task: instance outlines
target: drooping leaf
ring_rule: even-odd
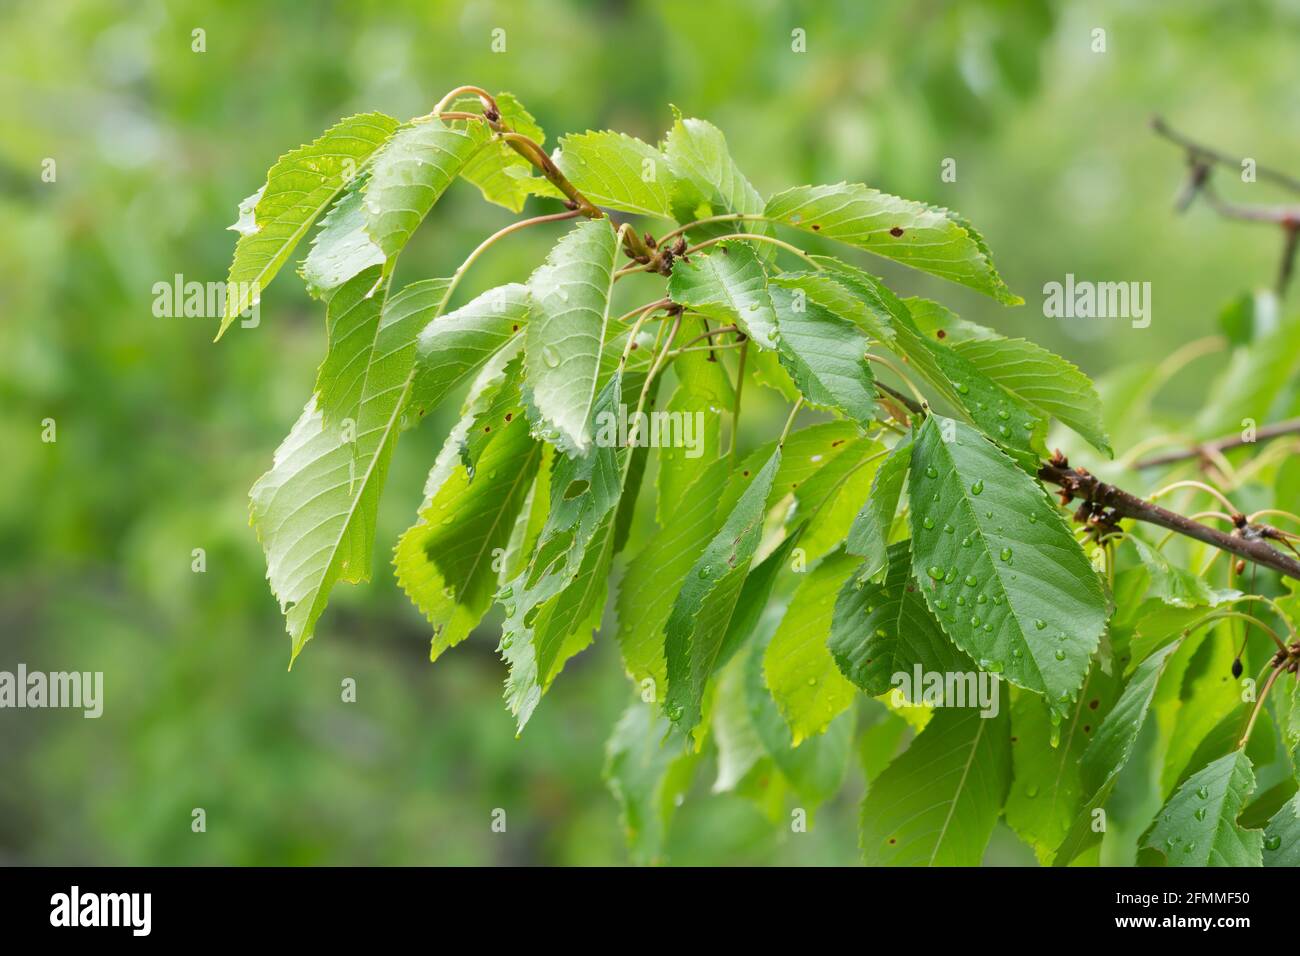
[[[1096,573],[1044,489],[970,426],[931,415],[917,432],[909,478],[914,574],[933,613],[955,643],[987,670],[999,671],[1013,683],[1046,696],[1053,709],[1063,713],[1081,685],[1106,624],[1109,604]]]
[[[416,336],[423,314],[385,307],[376,330],[373,348],[368,352],[366,378],[360,391],[355,419],[328,426],[314,396],[275,455],[273,468],[259,479],[251,491],[251,516],[265,552],[271,586],[284,611],[295,657],[310,638],[336,581],[358,582],[369,578],[377,507],[410,389]],[[352,279],[358,288],[373,285],[377,268]]]
[[[228,278],[228,290],[218,338],[251,304],[255,303],[319,215],[328,207],[399,126],[397,121],[381,113],[366,113],[343,119],[313,142],[285,154],[271,167],[264,187],[242,204],[240,221],[234,227],[240,234]]]
[[[858,574],[860,579],[876,577],[887,564],[887,552],[889,535],[911,462],[912,450],[912,439],[909,433],[897,443],[875,473],[871,490],[864,504],[853,521],[847,537],[847,550],[866,559]]]
[[[982,238],[969,224],[947,210],[891,196],[859,184],[842,183],[823,186],[798,186],[771,197],[763,214],[773,220],[843,242],[980,291],[1007,305],[1021,304],[1023,300],[1012,294],[996,271]]]
[[[657,714],[654,706],[635,701],[627,708],[607,743],[604,777],[621,808],[621,818],[633,862],[640,864],[658,864],[666,862],[664,845],[672,817],[681,798],[689,787],[699,756],[678,744],[664,742],[669,730],[668,720]]]
[[[671,416],[680,416],[682,447],[659,448],[656,512],[660,525],[666,525],[682,504],[689,487],[719,454],[723,412],[730,412],[734,405],[734,391],[718,353],[688,351],[678,356],[672,364],[679,383],[663,409]],[[684,320],[680,337],[691,337],[703,328],[699,320]]]
[[[792,494],[843,453],[861,436],[858,426],[846,421],[822,422],[792,431],[786,438],[781,450],[781,461],[765,506],[768,510],[788,494]],[[719,512],[730,511],[749,484],[751,477],[761,470],[777,449],[778,442],[774,439],[755,448],[729,476],[718,499]]]
[[[657,149],[634,137],[619,132],[603,131],[567,135],[560,140],[560,148],[552,159],[574,186],[596,205],[635,214],[672,219],[671,197],[674,186],[673,174],[664,155]]]
[[[718,766],[711,792],[722,793],[736,790],[749,773],[767,757],[767,752],[750,717],[746,688],[747,654],[742,653],[721,669],[717,681],[717,692],[711,720],[711,735],[718,749]]]
[[[387,257],[371,238],[366,229],[366,217],[363,202],[363,189],[369,178],[368,173],[362,173],[353,180],[340,198],[321,221],[320,229],[313,238],[310,250],[299,271],[310,294],[328,301],[335,290],[365,269],[385,263]]]
[[[372,240],[390,259],[399,252],[439,198],[470,162],[491,140],[485,123],[477,122],[447,124],[436,118],[406,124],[397,131],[373,160],[363,196],[367,230]]]
[[[327,354],[318,371],[316,386],[317,404],[328,426],[346,419],[355,420],[366,385],[386,297],[386,279],[377,265],[358,274],[330,297],[327,308]]]
[[[865,427],[875,416],[875,380],[866,357],[869,341],[857,326],[800,295],[779,287],[771,289],[771,300],[776,312],[779,337],[778,349],[782,363],[807,401],[813,405],[836,410]]]
[[[745,241],[719,243],[708,255],[698,254],[675,263],[668,285],[668,293],[674,302],[690,307],[722,324],[733,324],[764,348],[776,349],[776,317],[764,270],[754,251]]]
[[[827,649],[846,678],[872,696],[881,696],[896,686],[912,687],[911,703],[920,703],[919,690],[912,676],[918,665],[923,673],[945,674],[976,671],[973,661],[952,643],[932,615],[912,576],[909,541],[901,541],[889,547],[887,571],[883,582],[864,582],[860,572],[842,583],[836,599]],[[904,686],[894,678],[901,674],[909,679]]]
[[[1255,787],[1255,778],[1250,761],[1243,751],[1238,750],[1212,763],[1189,778],[1173,795],[1144,839],[1143,846],[1159,851],[1171,866],[1263,866],[1263,831],[1241,828],[1236,821],[1248,797]]]
[[[667,689],[667,673],[664,652],[664,627],[672,608],[674,599],[691,568],[716,531],[715,518],[717,503],[713,490],[727,477],[727,461],[714,459],[689,487],[679,506],[630,562],[620,583],[617,604],[619,627],[618,637],[625,668],[634,682],[643,690],[648,679],[654,700],[662,702]]]
[[[975,708],[938,708],[923,733],[872,783],[862,807],[860,843],[867,865],[916,866],[975,866],[980,864],[1004,801],[1012,774],[1008,716],[1004,708],[995,717],[983,718]]]
[[[460,308],[443,315],[450,286],[447,279],[413,282],[394,297],[388,308],[396,313],[418,317],[422,326],[417,343],[418,357],[412,389],[411,405],[421,414],[441,403],[450,392],[470,379],[524,327],[529,317],[529,301],[526,287],[516,283],[491,289]]]
[[[1054,866],[1064,866],[1101,838],[1098,816],[1132,754],[1140,732],[1146,720],[1161,677],[1177,646],[1173,644],[1148,657],[1131,677],[1113,707],[1103,720],[1084,752],[1080,764],[1080,781],[1083,807],[1053,858]]]
[[[854,715],[851,710],[840,714],[823,733],[805,740],[797,747],[793,745],[789,726],[771,695],[763,678],[763,663],[768,641],[760,639],[744,650],[745,686],[750,722],[773,763],[803,801],[815,805],[832,797],[842,786],[852,753]]]
[[[498,597],[506,612],[500,649],[510,668],[505,695],[522,731],[541,697],[566,660],[591,640],[567,641],[571,631],[547,626],[566,590],[584,570],[588,548],[612,519],[623,490],[627,449],[597,444],[587,456],[557,458],[552,474],[549,512],[527,567],[499,590]],[[602,388],[591,415],[614,414],[622,395],[620,376],[616,375]]]
[[[765,681],[792,731],[794,747],[823,732],[833,719],[845,711],[853,702],[857,690],[838,670],[826,645],[836,598],[844,581],[857,566],[857,558],[836,551],[805,574],[766,650],[764,661]]]
[[[783,572],[794,569],[793,552],[802,542],[805,525],[801,524],[796,527],[760,561],[752,567],[743,584],[718,655],[717,668],[722,669],[741,647],[745,645],[759,630],[768,611],[768,603]]]
[[[459,437],[454,431],[430,474],[417,522],[400,537],[394,559],[398,584],[434,627],[430,658],[435,661],[442,652],[463,640],[489,609],[497,586],[496,559],[506,546],[541,463],[543,447],[529,436],[526,420],[517,418],[495,434],[483,451],[472,477],[455,447]],[[471,426],[479,420],[472,412],[464,421]]]
[[[1020,692],[1012,703],[1013,781],[1006,803],[1007,824],[1034,850],[1041,864],[1048,865],[1082,810],[1085,797],[1082,789],[1080,759],[1115,700],[1117,682],[1094,662],[1070,715],[1053,723],[1052,714],[1041,697]]]
[[[668,683],[665,713],[681,729],[689,734],[699,724],[705,685],[713,673],[731,614],[758,544],[767,500],[782,459],[779,446],[745,489],[733,509],[729,511],[720,528],[688,572],[664,628]]]
[[[809,562],[818,560],[845,542],[846,528],[869,495],[877,469],[889,451],[873,438],[863,436],[846,443],[840,453],[827,461],[795,490],[795,518],[808,521],[800,544]]]
[[[525,357],[526,381],[543,429],[563,450],[586,454],[592,440],[591,410],[595,396],[601,355],[606,338],[615,262],[618,251],[616,237],[607,220],[584,220],[560,240],[543,265],[534,272],[528,283],[532,301],[532,316],[526,334]]]

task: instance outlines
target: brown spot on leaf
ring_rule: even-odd
[[[939,329],[936,333],[937,338],[942,339],[946,338],[947,333],[944,329]]]
[[[890,229],[890,234],[895,237],[900,237],[904,234],[904,230],[900,227],[896,226]]]

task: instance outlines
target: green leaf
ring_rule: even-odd
[[[1069,717],[1053,722],[1052,713],[1040,696],[1023,693],[1016,696],[1011,709],[1014,779],[1006,803],[1006,821],[1019,837],[1033,848],[1041,864],[1048,865],[1085,805],[1079,761],[1116,698],[1116,682],[1095,662]]]
[[[1293,867],[1300,866],[1300,792],[1291,798],[1268,822],[1264,834],[1262,860],[1265,867]]]
[[[750,718],[746,689],[747,655],[743,652],[720,670],[717,682],[717,689],[711,721],[711,735],[717,746],[718,754],[717,776],[712,787],[712,793],[730,792],[737,789],[755,766],[767,758],[767,751]]]
[[[840,674],[826,646],[836,597],[845,579],[857,565],[857,559],[841,552],[829,556],[808,573],[796,591],[764,655],[765,680],[793,733],[792,745],[798,747],[805,739],[822,733],[834,718],[850,707],[856,695],[856,688]]]
[[[367,382],[386,299],[386,279],[377,265],[359,273],[355,281],[348,282],[332,295],[327,306],[327,353],[318,371],[316,386],[317,404],[328,426],[349,418],[355,420]]]
[[[672,363],[678,384],[664,408],[666,412],[683,416],[683,422],[691,427],[691,438],[699,444],[695,447],[660,448],[658,452],[659,468],[657,483],[656,515],[660,524],[664,526],[683,504],[690,486],[720,453],[722,413],[734,407],[734,391],[724,366],[715,352],[684,352]],[[684,321],[679,338],[688,339],[703,329],[703,323],[697,319]]]
[[[743,241],[719,243],[709,255],[698,254],[675,262],[668,284],[668,296],[676,303],[690,307],[722,324],[733,324],[764,348],[775,350],[777,321],[764,270],[753,249]]]
[[[585,455],[592,442],[591,410],[596,393],[601,354],[606,338],[615,263],[618,251],[616,238],[608,220],[584,220],[559,241],[546,260],[532,275],[528,284],[533,303],[531,320],[526,332],[525,369],[532,403],[549,439],[553,438],[560,449]]]
[[[861,572],[844,582],[836,598],[828,648],[843,676],[875,698],[897,686],[894,675],[905,674],[917,693],[921,690],[911,679],[917,665],[923,673],[974,672],[975,664],[951,642],[931,614],[916,584],[912,580],[909,541],[901,541],[888,548],[888,568],[884,581],[863,583]],[[921,703],[915,692],[910,702]]]
[[[370,267],[384,264],[386,260],[383,250],[374,243],[366,229],[366,219],[363,201],[363,189],[369,177],[366,172],[355,178],[340,198],[321,221],[320,227],[311,244],[311,248],[299,271],[311,296],[328,300],[335,290],[357,274]]]
[[[982,718],[974,708],[938,708],[924,731],[872,784],[863,803],[861,817],[861,845],[867,865],[914,866],[979,866],[1003,804],[1012,773],[1008,718],[1004,710],[992,718]]]
[[[764,207],[763,199],[742,173],[730,155],[724,135],[716,127],[704,120],[681,117],[675,110],[675,122],[665,137],[664,154],[674,175],[671,203],[674,218],[681,224],[712,216],[728,214],[761,215]],[[767,232],[765,224],[727,221],[698,227],[691,231],[693,236],[713,236],[746,231]]]
[[[765,684],[762,668],[767,640],[758,640],[744,652],[745,690],[750,722],[773,763],[803,801],[815,805],[832,797],[842,786],[851,756],[855,716],[851,710],[840,714],[822,734],[806,739],[797,747],[792,744],[790,729]]]
[[[1005,389],[1031,409],[1056,418],[1109,457],[1114,457],[1104,422],[1101,401],[1090,379],[1073,364],[1027,340],[1000,338],[972,340],[953,344],[953,350],[990,380]]]
[[[533,165],[504,141],[496,140],[477,154],[466,163],[460,175],[479,189],[484,199],[515,212],[521,211],[528,196],[539,193],[548,194],[553,187],[543,178],[532,174]],[[503,123],[512,130],[527,136],[540,145],[546,141],[543,130],[513,94],[503,91],[494,97]],[[468,97],[453,103],[452,110],[473,111],[479,104],[478,97]]]
[[[802,543],[803,532],[806,526],[801,524],[796,527],[760,561],[752,567],[743,584],[719,652],[715,669],[722,669],[741,647],[745,645],[762,626],[769,600],[783,571],[795,569],[795,563],[792,556],[796,546]]]
[[[798,186],[771,197],[763,213],[767,218],[855,246],[982,292],[1007,305],[1020,305],[1024,301],[1010,292],[994,267],[982,238],[969,224],[947,210],[891,196],[859,184],[841,183],[823,186]]]
[[[449,124],[434,118],[403,126],[374,158],[363,198],[366,215],[366,228],[374,242],[390,260],[399,252],[436,202],[467,165],[491,140],[485,123]]]
[[[965,410],[962,399],[945,373],[940,369],[926,339],[916,326],[903,302],[877,278],[862,270],[830,257],[814,256],[814,261],[822,267],[821,279],[798,278],[799,284],[807,290],[809,297],[842,317],[859,325],[872,337],[899,356],[941,397],[957,408]],[[795,277],[781,276],[780,283],[795,282]]]
[[[959,354],[937,343],[926,341],[937,365],[952,384],[959,397],[959,406],[986,437],[999,445],[1029,473],[1036,473],[1040,461],[1046,452],[1047,419],[1026,407],[1010,393],[992,381]]]
[[[559,152],[553,157],[557,166],[577,189],[596,205],[629,213],[672,219],[671,196],[675,181],[666,159],[659,150],[632,136],[612,131],[602,131],[567,135],[561,139]]]
[[[1213,588],[1201,577],[1170,562],[1163,553],[1134,536],[1130,535],[1124,539],[1132,544],[1150,575],[1150,585],[1148,594],[1173,607],[1184,608],[1212,607],[1236,598],[1241,593]]]
[[[314,396],[276,453],[273,468],[258,480],[251,491],[251,517],[266,554],[268,578],[286,616],[294,658],[310,638],[336,581],[358,582],[369,578],[377,508],[409,391],[416,336],[423,314],[389,307],[383,311],[367,361],[365,380],[359,392],[356,418],[328,426]],[[354,288],[339,291],[342,296],[373,285],[379,271],[373,268],[353,279]]]
[[[493,288],[460,308],[441,316],[450,291],[450,281],[439,279],[412,283],[393,298],[389,308],[398,313],[420,316],[423,326],[418,338],[418,357],[412,389],[412,405],[420,414],[439,405],[453,390],[470,379],[524,327],[530,314],[530,302],[526,286],[516,283]]]
[[[794,493],[840,455],[844,454],[860,436],[860,430],[855,424],[845,421],[826,421],[793,431],[787,436],[781,449],[780,465],[772,484],[764,510],[770,509],[788,494]],[[760,471],[778,448],[778,442],[774,439],[754,449],[729,476],[718,500],[720,512],[730,511],[748,486],[752,475]]]
[[[417,522],[400,537],[394,559],[398,584],[435,629],[430,658],[434,661],[446,650],[464,639],[490,607],[498,580],[494,562],[506,546],[541,463],[543,446],[530,438],[526,420],[519,417],[497,433],[485,447],[473,476],[459,459],[458,434],[454,431],[431,471]],[[471,412],[463,421],[471,426],[479,417]]]
[[[1055,711],[1064,712],[1082,683],[1106,625],[1108,603],[1098,577],[1045,490],[977,432],[964,424],[930,415],[918,431],[909,478],[914,573],[929,606],[953,641],[987,670],[997,671],[1019,686],[1045,695]]]
[[[781,462],[781,450],[778,446],[761,470],[753,478],[708,545],[687,574],[665,626],[668,687],[665,710],[671,721],[688,734],[699,724],[705,686],[714,671],[728,623],[761,535],[766,503]]]
[[[878,468],[889,451],[875,439],[863,437],[846,443],[842,452],[824,463],[821,468],[795,490],[796,509],[793,516],[797,519],[807,518],[807,527],[800,544],[809,562],[817,561],[845,542],[846,528],[869,495]]]
[[[1130,757],[1149,712],[1159,682],[1177,646],[1176,642],[1148,657],[1133,674],[1113,707],[1103,720],[1084,752],[1080,764],[1080,785],[1084,806],[1052,859],[1055,866],[1067,865],[1084,850],[1101,839],[1100,832],[1096,829],[1097,815],[1109,797]]]
[[[807,401],[815,406],[837,410],[865,427],[875,418],[875,381],[866,357],[870,342],[856,325],[835,315],[799,293],[773,287],[770,298],[776,311],[779,336],[779,353],[782,363]]]
[[[558,605],[567,601],[563,593],[592,566],[585,561],[593,540],[602,541],[622,495],[627,449],[597,444],[586,457],[558,457],[551,478],[550,509],[527,568],[499,590],[498,598],[506,612],[500,649],[511,670],[506,683],[506,697],[521,732],[543,694],[566,660],[588,643],[591,637],[576,641],[566,640],[573,632],[562,626],[552,626],[552,616],[564,612]],[[620,376],[616,375],[603,387],[593,409],[593,417],[614,413],[622,396]]]
[[[240,233],[229,274],[224,313],[217,338],[260,297],[317,217],[327,208],[399,126],[397,121],[381,113],[366,113],[343,119],[313,142],[285,154],[270,169],[265,186],[241,204],[239,222],[231,227]]]
[[[859,579],[875,578],[887,564],[887,551],[890,532],[912,457],[912,439],[910,434],[900,439],[876,471],[870,493],[849,529],[846,547],[849,553],[858,555],[866,559],[859,573]]]
[[[636,701],[624,712],[607,744],[604,777],[621,808],[621,820],[633,862],[643,865],[665,863],[664,847],[674,810],[689,787],[700,756],[663,741],[670,729],[666,719],[656,714],[654,707]]]
[[[716,532],[715,515],[717,500],[715,490],[727,477],[727,461],[714,459],[693,482],[669,520],[664,521],[642,550],[631,560],[621,581],[616,605],[619,622],[618,638],[626,671],[642,690],[651,689],[655,701],[661,701],[667,688],[667,673],[664,652],[664,629],[675,597],[695,562]],[[654,682],[646,688],[646,680]]]
[[[1263,831],[1240,828],[1236,821],[1248,797],[1256,786],[1250,760],[1239,750],[1212,763],[1189,778],[1175,793],[1158,816],[1157,821],[1144,839],[1143,846],[1161,852],[1171,866],[1262,866]]]

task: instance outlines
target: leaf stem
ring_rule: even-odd
[[[913,411],[920,411],[928,407],[927,401],[911,380],[894,362],[881,356],[868,352],[865,356],[866,360],[877,362],[894,372],[903,382],[911,393],[918,405]]]
[[[818,270],[824,268],[803,250],[783,240],[757,233],[733,233],[708,239],[688,248],[684,254],[689,255],[711,245],[724,241],[739,240],[749,240],[766,242],[784,249],[794,254]]]
[[[778,442],[778,447],[783,447],[785,441],[792,426],[797,414],[804,402],[804,397],[801,393],[796,400],[792,408],[784,427]]]
[[[443,112],[448,104],[452,102],[455,98],[463,94],[474,94],[481,100],[485,108],[490,112],[499,115],[499,109],[493,96],[481,88],[470,85],[464,85],[455,88],[447,93],[438,103],[430,113],[438,114]]]
[[[683,225],[663,235],[657,242],[657,247],[663,247],[666,242],[683,234],[691,229],[702,225],[727,221],[770,221],[767,217],[761,214],[738,214],[725,214],[703,218]]]
[[[464,274],[477,258],[497,241],[513,233],[534,225],[567,220],[582,215],[577,209],[565,212],[539,216],[510,223],[480,243],[461,264],[453,275],[447,294],[448,299]]]
[[[1249,739],[1258,716],[1273,685],[1283,671],[1282,662],[1278,661],[1275,665],[1256,701],[1245,730],[1238,743],[1238,749],[1245,747]]]
[[[672,305],[671,300],[664,298],[639,307],[616,321],[622,322],[634,315],[638,316],[628,335],[628,339],[619,362],[620,368],[626,365],[627,358],[642,326],[652,312]]]

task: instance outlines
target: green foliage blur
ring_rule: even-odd
[[[427,628],[379,560],[369,586],[336,588],[316,639],[288,674],[288,642],[247,517],[247,491],[298,414],[324,350],[323,313],[287,269],[261,301],[261,325],[212,344],[216,320],[153,315],[155,282],[224,280],[238,201],[257,188],[274,159],[348,113],[376,109],[403,118],[424,113],[449,89],[465,82],[518,94],[549,134],[615,127],[654,142],[671,121],[670,103],[721,126],[739,163],[764,195],[798,183],[853,181],[957,209],[983,231],[1010,286],[1029,303],[1018,310],[884,263],[870,263],[904,293],[934,296],[974,321],[1045,344],[1100,378],[1125,363],[1153,364],[1187,342],[1215,332],[1220,305],[1273,279],[1280,242],[1272,230],[1221,221],[1199,206],[1180,220],[1171,209],[1184,160],[1146,127],[1153,111],[1195,136],[1300,173],[1292,65],[1300,52],[1300,8],[1257,0],[1199,0],[1163,5],[996,0],[960,3],[739,0],[245,2],[57,0],[0,5],[0,612],[0,667],[105,672],[105,715],[94,721],[71,711],[0,711],[0,864],[619,864],[627,861],[617,805],[600,779],[606,738],[632,693],[611,640],[601,640],[567,667],[519,741],[504,705],[492,627],[430,666]],[[709,794],[714,768],[703,766],[675,820],[663,857],[674,863],[854,864],[861,772],[799,834],[738,796]],[[512,218],[458,183],[402,258],[400,282],[449,274],[480,239]],[[1040,289],[1067,274],[1153,283],[1155,320],[1147,330],[1043,319]],[[450,421],[427,422],[400,445],[381,513],[376,552],[383,556],[412,518],[423,478]],[[533,229],[496,246],[467,279],[463,296],[528,275],[558,233]],[[744,422],[748,444],[772,437],[786,410],[771,398]],[[1195,371],[1174,380],[1162,399],[1172,411],[1195,406],[1201,387]],[[988,862],[1032,863],[1032,853],[1000,825]],[[357,703],[341,701],[341,681],[356,679]],[[943,159],[956,159],[956,182],[940,181]],[[191,812],[206,810],[207,832],[191,832]],[[1090,49],[1096,27],[1107,30],[1107,53]],[[507,811],[507,833],[491,831],[494,809]],[[505,29],[506,52],[491,51],[493,29]],[[42,442],[43,420],[54,419],[58,441]],[[793,30],[806,31],[806,52],[791,51]],[[45,159],[56,161],[56,181],[41,180]],[[205,30],[205,52],[192,51],[194,29]]]

